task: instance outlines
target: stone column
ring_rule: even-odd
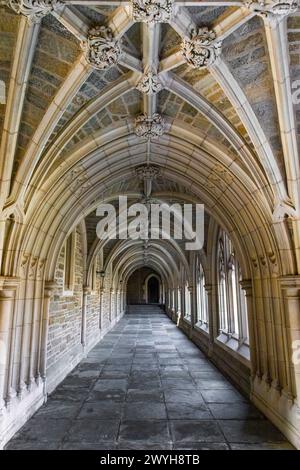
[[[189,287],[190,301],[190,310],[191,308],[190,315],[190,320],[193,328],[196,323],[197,307],[196,290],[194,285],[190,285]]]
[[[283,391],[288,398],[297,397],[298,406],[300,406],[300,276],[286,276],[279,279],[283,300],[284,316],[285,356],[286,360],[284,364],[281,364],[281,367],[285,367],[286,384]]]
[[[251,362],[251,375],[252,381],[256,376],[261,377],[261,372],[259,363],[257,339],[256,334],[256,328],[255,311],[253,303],[253,292],[252,283],[251,279],[249,279],[240,281],[240,285],[245,292],[246,297],[247,311],[248,324],[249,334],[250,358]]]
[[[43,314],[42,326],[41,349],[40,374],[44,384],[44,395],[47,396],[47,386],[46,382],[47,368],[47,348],[48,336],[49,324],[50,302],[54,291],[57,286],[55,282],[51,281],[46,281],[44,289]]]
[[[113,320],[113,308],[112,304],[114,293],[114,289],[112,288],[110,288],[109,295],[109,316],[110,324]]]
[[[101,275],[100,282],[100,288],[99,286],[100,291],[99,306],[99,330],[103,329],[102,328],[103,326],[103,304],[104,286],[104,277],[105,276]],[[101,331],[100,331],[100,335],[101,333]]]
[[[213,288],[212,284],[207,284],[205,283],[204,287],[207,294],[208,312],[208,317],[209,337],[209,346],[208,355],[212,354],[213,350],[213,346],[215,337],[214,327],[213,308]]]
[[[90,293],[90,289],[88,286],[84,286],[86,287],[83,287],[83,295],[82,310],[82,314],[81,333],[81,342],[83,349],[85,348],[86,344],[86,327],[87,307],[87,297]]]
[[[10,382],[9,378],[10,374],[10,367],[13,362],[13,348],[14,318],[14,307],[16,292],[18,285],[18,278],[0,277],[0,415],[5,406],[6,394],[10,387]]]

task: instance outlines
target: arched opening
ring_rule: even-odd
[[[147,286],[147,303],[150,304],[158,304],[160,299],[160,287],[159,282],[156,276],[152,276],[148,279]]]
[[[157,372],[148,387],[161,387],[166,397],[178,396],[178,406],[168,399],[151,411],[140,405],[121,414],[129,419],[139,411],[141,419],[160,419],[164,415],[179,422],[178,415],[190,419],[209,419],[211,415],[192,405],[188,411],[184,387],[207,402],[215,395],[214,416],[227,396],[232,420],[237,422],[245,410],[234,409],[237,397],[220,376],[222,371],[296,446],[300,447],[299,407],[300,387],[300,366],[295,349],[300,336],[299,312],[300,292],[299,154],[297,145],[298,109],[293,119],[290,77],[296,76],[288,42],[300,25],[292,18],[294,1],[287,0],[287,8],[278,8],[271,0],[264,5],[213,1],[209,11],[199,2],[176,2],[176,13],[153,25],[135,13],[145,2],[132,1],[135,6],[103,0],[90,7],[85,0],[55,10],[53,0],[39,12],[19,0],[0,5],[3,22],[14,25],[6,43],[11,45],[5,53],[8,96],[7,106],[1,108],[0,178],[1,182],[0,215],[0,341],[6,354],[0,354],[0,448],[69,375],[89,402],[92,387],[95,400],[127,397],[124,387],[137,388],[146,381],[136,378],[142,364],[146,372],[153,367]],[[202,203],[205,207],[203,246],[192,253],[185,247],[191,231],[182,224],[181,215],[189,219],[189,227],[197,221],[187,206]],[[169,223],[159,210],[149,228],[142,215],[155,204],[175,207]],[[108,207],[107,238],[97,235],[97,211],[101,203]],[[120,378],[120,393],[104,391],[106,378]],[[16,18],[17,12],[31,20],[36,15],[48,16],[37,25],[25,27],[26,18]],[[222,431],[228,442],[239,430],[224,422]],[[278,16],[291,15],[283,22],[269,22],[273,7]],[[87,402],[80,411],[82,417],[90,417],[90,406]],[[172,424],[175,445],[183,433]],[[97,411],[108,419],[109,411],[103,403]],[[121,208],[120,198],[126,199],[131,210]],[[128,432],[128,427],[116,424],[116,432]],[[149,0],[157,6],[160,19],[166,8]],[[94,42],[94,31],[105,34]],[[207,392],[207,379],[216,390]],[[97,361],[104,365],[101,378]],[[182,237],[174,235],[181,226]],[[157,227],[160,217],[166,224]],[[227,421],[228,411],[219,420]],[[119,405],[112,407],[112,418]],[[119,238],[111,236],[117,229]]]
[[[127,305],[142,304],[159,304],[161,300],[161,278],[150,268],[145,266],[137,269],[132,272],[128,279],[127,284],[127,296],[126,294]]]

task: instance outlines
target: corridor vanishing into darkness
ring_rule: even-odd
[[[143,306],[124,316],[119,322],[72,372],[67,377],[50,396],[47,402],[25,425],[7,445],[6,449],[84,449],[88,450],[119,449],[194,449],[198,450],[213,449],[293,449],[282,434],[271,424],[242,396],[235,389],[201,352],[158,307]]]

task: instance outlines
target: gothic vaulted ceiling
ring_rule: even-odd
[[[134,191],[141,190],[135,171],[138,164],[159,165],[164,188],[175,193],[195,195],[194,186],[179,176],[194,172],[194,143],[207,152],[226,155],[228,166],[240,169],[254,187],[263,188],[272,213],[280,206],[286,214],[299,211],[299,185],[293,183],[299,178],[300,106],[293,98],[300,75],[300,14],[296,0],[231,1],[207,0],[37,0],[2,0],[0,20],[0,63],[1,95],[0,114],[1,150],[1,206],[9,213],[17,208],[22,214],[29,210],[30,202],[40,188],[49,188],[59,173],[78,165],[84,168],[87,155],[94,155],[101,173],[107,176],[99,193],[113,191],[117,183],[119,190]],[[206,174],[204,183],[209,191],[220,196],[232,176],[218,161]],[[82,176],[73,184],[72,177],[64,179],[71,189],[81,192],[89,187],[88,177]],[[113,178],[117,165],[126,173],[121,183]],[[189,156],[185,162],[180,162],[184,145]],[[118,136],[126,137],[126,145],[115,143]],[[175,175],[165,168],[171,159]],[[206,164],[204,153],[202,162],[198,159],[200,168]],[[155,188],[161,192],[158,181]]]

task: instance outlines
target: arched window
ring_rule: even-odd
[[[208,310],[208,304],[207,293],[205,289],[205,281],[203,268],[198,258],[197,260],[196,271],[196,284],[197,306],[197,316],[196,323],[203,327],[207,328],[209,323]]]
[[[224,334],[231,338],[237,339],[239,344],[248,343],[248,327],[247,312],[245,294],[240,285],[241,277],[241,270],[231,241],[226,233],[221,230],[219,235],[218,244],[218,298],[219,320],[219,330],[220,334]]]

